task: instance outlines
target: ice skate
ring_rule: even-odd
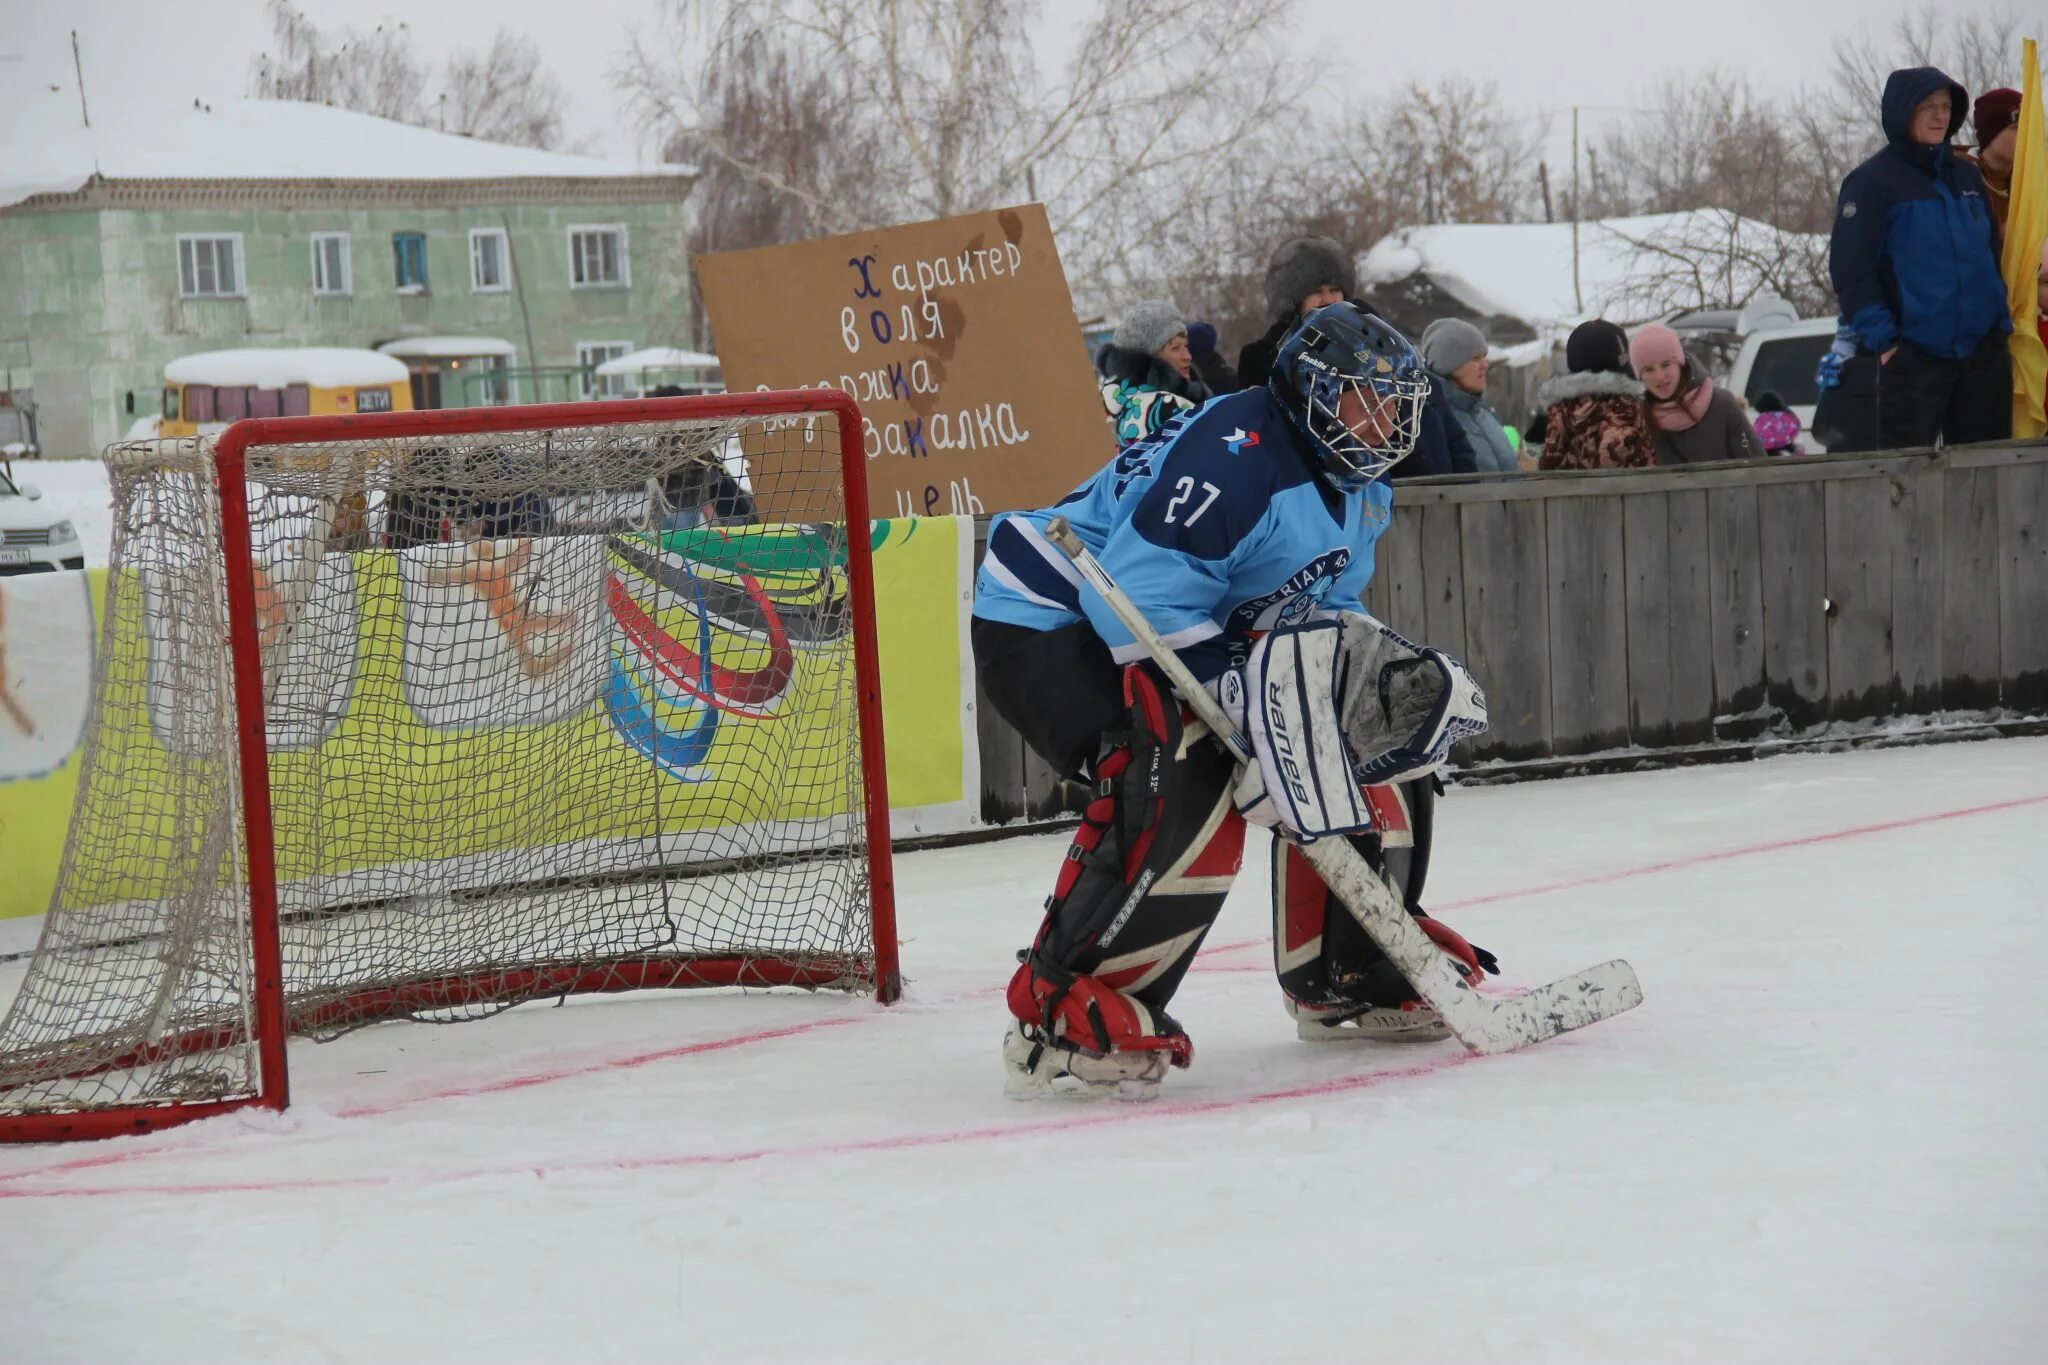
[[[1377,947],[1361,951],[1358,965],[1332,973],[1330,994],[1313,1002],[1283,993],[1283,1004],[1303,1040],[1319,1042],[1358,1040],[1406,1042],[1430,1041],[1452,1036],[1440,1013],[1421,1000],[1412,986]],[[1482,980],[1485,973],[1499,971],[1493,954],[1470,944],[1454,930],[1427,916],[1417,916],[1417,921],[1436,945],[1452,958],[1468,981]]]
[[[1105,1054],[1093,1053],[1058,1040],[1045,1040],[1037,1027],[1013,1020],[1004,1041],[1005,1093],[1015,1099],[1057,1099],[1145,1101],[1156,1097],[1169,1065],[1168,1054],[1156,1051],[1118,1051]]]
[[[1295,1021],[1298,1037],[1310,1042],[1357,1041],[1421,1042],[1448,1038],[1450,1034],[1439,1013],[1416,999],[1394,1006],[1333,1004],[1317,1005],[1285,998],[1284,1007]]]

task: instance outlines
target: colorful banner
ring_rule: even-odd
[[[819,528],[768,527],[613,538],[507,539],[271,563],[257,581],[281,880],[325,879],[430,859],[495,857],[522,848],[691,838],[690,847],[746,846],[749,830],[793,830],[848,810],[858,756],[843,549]],[[974,824],[979,789],[965,645],[972,521],[938,518],[875,523],[872,530],[893,835],[948,833]],[[185,757],[221,750],[217,628],[177,607],[193,595],[164,570],[116,580],[124,618],[143,623],[114,642],[110,672],[146,681],[108,697],[100,763],[118,776],[92,803],[95,841],[124,849],[121,895],[159,895],[174,832],[163,816],[197,789]],[[0,700],[0,836],[11,874],[0,882],[0,918],[45,910],[74,801],[93,658],[92,607],[85,574],[6,579],[4,678],[33,727],[25,733]]]

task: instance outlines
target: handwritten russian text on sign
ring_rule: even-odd
[[[863,411],[870,503],[874,516],[972,514],[1048,505],[1109,461],[1114,451],[1044,207],[1033,205],[769,248],[698,256],[694,263],[729,388],[839,387],[853,396]],[[754,479],[765,508],[773,509],[777,479],[771,455],[755,458]]]

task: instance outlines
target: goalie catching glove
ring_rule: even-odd
[[[1484,732],[1487,724],[1485,696],[1464,666],[1437,650],[1417,647],[1368,615],[1350,612],[1339,617],[1275,630],[1257,641],[1243,667],[1226,672],[1215,685],[1226,712],[1251,742],[1257,761],[1244,765],[1235,793],[1238,812],[1254,823],[1282,826],[1308,839],[1372,828],[1372,813],[1359,788],[1425,777],[1441,768],[1455,742]]]

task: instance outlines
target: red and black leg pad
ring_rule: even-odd
[[[1127,1040],[1181,1035],[1164,1010],[1219,912],[1241,862],[1244,827],[1230,800],[1236,766],[1219,743],[1201,733],[1190,736],[1180,707],[1150,670],[1133,664],[1123,672],[1129,727],[1110,736],[1111,750],[1095,765],[1096,787],[1047,903],[1045,919],[1008,992],[1015,1017],[1049,1031],[1058,1022],[1065,1037],[1094,1051],[1132,1046]]]
[[[1298,847],[1277,841],[1273,861],[1274,946],[1276,973],[1286,995],[1308,1005],[1397,1007],[1418,998],[1412,986],[1331,893]],[[1387,876],[1422,929],[1475,980],[1482,971],[1498,971],[1492,954],[1472,946],[1457,933],[1423,913],[1420,906],[1433,829],[1434,780],[1427,778],[1401,785],[1413,843],[1406,847],[1383,847],[1377,833],[1350,836],[1352,844],[1375,870]]]

